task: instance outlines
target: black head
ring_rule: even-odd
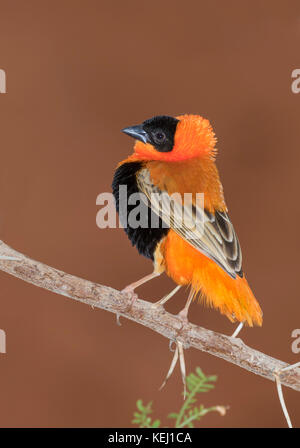
[[[145,121],[140,125],[125,128],[121,131],[144,143],[148,143],[152,145],[157,151],[162,152],[168,152],[172,151],[174,144],[174,138],[176,130],[177,125],[179,120],[175,118],[167,116],[157,116],[152,118]]]

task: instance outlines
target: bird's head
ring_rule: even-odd
[[[136,139],[133,157],[140,160],[151,160],[171,162],[182,161],[194,158],[209,157],[214,158],[216,138],[209,121],[198,115],[183,115],[175,118],[167,116],[157,116],[147,120],[138,125],[125,128],[121,131]]]

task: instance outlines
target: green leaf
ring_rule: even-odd
[[[156,428],[160,426],[160,420],[156,419],[158,420],[155,420],[152,424],[152,428]]]
[[[173,418],[176,419],[178,415],[178,413],[171,413],[170,414],[169,413],[167,417],[169,418]]]
[[[196,367],[196,369],[195,369],[197,373],[200,378],[204,379],[206,378],[200,367]]]
[[[136,405],[138,409],[142,412],[144,411],[144,408],[142,400],[138,399],[140,400],[137,400]]]
[[[220,409],[227,409],[222,406],[214,406],[207,408],[202,404],[197,406],[196,404],[198,400],[199,394],[208,392],[214,388],[217,380],[217,376],[215,375],[206,376],[200,367],[196,367],[195,372],[190,373],[186,378],[187,390],[186,399],[178,412],[172,412],[168,414],[167,418],[175,420],[174,427],[177,428],[185,428],[183,427],[194,428],[194,421],[200,421],[203,416],[210,412],[217,411],[223,416],[225,412],[220,412]],[[160,427],[161,423],[159,419],[152,421],[152,419],[149,415],[153,412],[152,407],[152,401],[145,406],[140,398],[136,403],[137,409],[133,414],[133,418],[132,423],[136,424],[141,428],[155,428]]]

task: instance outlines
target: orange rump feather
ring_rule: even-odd
[[[171,230],[167,236],[163,247],[166,270],[167,273],[176,283],[184,285],[190,285],[196,293],[195,296],[199,297],[200,301],[207,305],[215,308],[228,317],[232,322],[236,321],[247,322],[249,326],[257,325],[262,326],[262,311],[249,286],[245,276],[242,278],[237,275],[235,280],[231,277],[214,262],[193,247],[173,231]]]

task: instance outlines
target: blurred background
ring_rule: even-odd
[[[7,72],[7,94],[0,94],[0,238],[15,249],[47,264],[75,275],[119,289],[151,271],[151,262],[139,256],[121,229],[99,229],[96,225],[96,198],[99,193],[109,191],[114,170],[118,162],[131,153],[133,141],[121,133],[120,129],[158,114],[176,115],[184,113],[201,114],[210,120],[218,137],[218,163],[230,213],[243,249],[244,269],[264,312],[264,327],[243,330],[241,337],[249,345],[270,355],[291,363],[300,359],[291,349],[293,329],[300,328],[299,259],[299,230],[300,96],[291,92],[291,72],[299,67],[300,6],[298,1],[163,1],[44,1],[0,1],[0,68]],[[154,417],[161,418],[164,425],[171,425],[165,416],[182,405],[179,368],[161,393],[158,389],[168,369],[172,357],[167,340],[145,328],[123,319],[121,327],[117,326],[115,316],[40,289],[0,272],[0,326],[7,334],[7,354],[0,354],[0,426],[129,427],[137,398],[154,402]],[[206,416],[199,425],[211,427],[285,427],[285,423],[274,384],[212,356],[191,349],[185,352],[188,372],[200,365],[205,373],[219,375],[215,390],[202,396],[204,406],[225,405],[230,407],[225,417],[213,413]],[[191,322],[230,335],[235,327],[218,312],[193,304],[190,315]],[[149,301],[158,300],[173,287],[172,281],[163,276],[140,288],[138,294]],[[299,393],[284,388],[285,399],[294,425],[300,425]],[[166,307],[173,314],[180,310],[186,298],[183,290]]]

